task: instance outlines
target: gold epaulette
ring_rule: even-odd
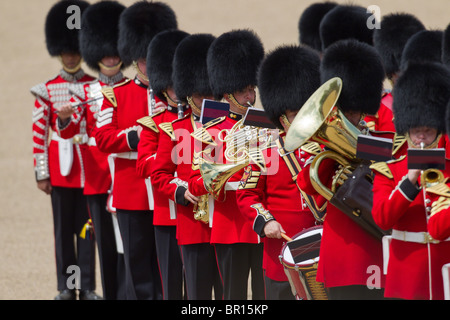
[[[132,81],[130,79],[126,79],[126,80],[113,86],[113,87],[108,86],[104,86],[101,90],[102,93],[107,100],[115,107],[117,107],[117,101],[114,93],[114,89],[118,87],[126,84],[130,81]]]
[[[168,135],[171,139],[171,140],[175,140],[175,137],[173,129],[172,124],[171,122],[164,122],[159,124],[159,128]]]
[[[394,163],[402,160],[407,156],[403,155],[398,159],[391,160],[386,162],[377,162],[371,165],[370,168],[371,169],[376,171],[382,174],[388,178],[391,179],[393,178],[393,175],[390,169],[389,168],[388,164]]]
[[[219,123],[223,122],[226,118],[227,117],[223,116],[212,120],[208,122],[201,127],[197,129],[193,132],[191,134],[192,137],[197,140],[210,145],[216,146],[217,144],[213,139],[211,135],[206,129],[207,129]]]
[[[406,141],[406,136],[402,135],[397,135],[399,134],[395,133],[393,141],[393,149],[392,154],[395,155],[396,153],[403,145],[407,140]]]
[[[301,150],[313,155],[317,155],[321,152],[323,151],[320,146],[317,142],[308,142],[310,143],[306,143],[300,147]]]
[[[426,188],[426,192],[428,193],[432,193],[441,196],[441,197],[450,198],[450,188],[446,183],[448,179],[447,177],[445,180],[446,181],[441,182]]]
[[[159,133],[158,127],[155,122],[154,123],[153,117],[158,115],[165,111],[166,110],[162,110],[150,116],[146,116],[137,120],[137,124],[138,123],[152,130],[157,133]]]

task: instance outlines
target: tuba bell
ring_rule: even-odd
[[[356,156],[357,139],[361,132],[358,128],[353,125],[343,114],[336,105],[338,99],[342,88],[342,80],[336,77],[329,80],[319,87],[305,103],[296,116],[286,136],[285,148],[289,151],[293,151],[308,142],[316,142],[330,149],[317,155],[310,167],[311,179],[312,184],[318,193],[325,197],[328,201],[331,199],[337,187],[346,180],[346,174],[350,173],[355,167],[355,163],[359,162]],[[325,187],[318,177],[318,169],[322,161],[328,158],[334,160],[340,164],[341,168],[335,176],[331,189]]]

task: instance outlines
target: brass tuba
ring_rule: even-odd
[[[293,151],[308,142],[313,141],[325,146],[330,150],[323,152],[316,156],[310,167],[311,179],[312,184],[318,193],[325,197],[328,201],[331,199],[337,187],[346,180],[346,175],[352,171],[358,161],[356,157],[356,149],[358,136],[362,132],[350,122],[336,106],[342,87],[342,79],[335,77],[324,83],[306,102],[302,107],[292,123],[290,128],[286,136],[285,148],[289,151]],[[318,169],[322,161],[327,158],[331,158],[340,164],[341,168],[334,177],[331,190],[324,186],[318,176]]]
[[[342,80],[338,78],[332,78],[323,84],[307,101],[302,107],[292,123],[286,137],[285,149],[292,151],[310,141],[316,142],[325,146],[328,150],[319,153],[314,159],[310,166],[310,175],[311,183],[315,190],[332,204],[349,217],[363,229],[380,240],[386,232],[378,227],[373,220],[371,212],[372,204],[372,194],[373,174],[366,161],[356,157],[357,139],[363,133],[348,120],[336,105],[342,88]],[[331,189],[324,185],[320,180],[318,172],[321,162],[326,159],[332,159],[340,165],[333,177]]]

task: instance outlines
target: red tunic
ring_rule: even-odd
[[[426,244],[399,240],[394,238],[391,243],[386,281],[385,296],[407,299],[430,299],[429,274],[431,270],[432,299],[444,299],[441,268],[446,263],[450,262],[450,241]],[[427,232],[427,219],[423,191],[418,189],[409,182],[406,176],[408,172],[407,158],[387,164],[393,177],[391,178],[377,172],[375,176],[373,191],[374,191],[374,204],[372,212],[375,221],[381,228],[412,232]],[[447,160],[447,169],[443,171],[445,177],[450,177],[450,164]],[[431,262],[431,268],[429,268],[428,258]],[[432,200],[428,206],[432,206]]]
[[[161,188],[155,187],[152,177],[151,179],[152,173],[157,162],[164,161],[162,162],[170,161],[170,159],[159,158],[158,161],[156,158],[158,146],[161,145],[161,137],[167,134],[161,134],[162,129],[160,127],[160,123],[170,123],[178,118],[177,111],[171,108],[171,110],[166,110],[151,116],[151,123],[150,127],[144,125],[141,135],[139,143],[137,164],[136,165],[136,169],[139,175],[144,178],[150,178],[150,184],[152,187],[154,206],[154,212],[153,219],[154,225],[175,226],[176,224],[176,219],[171,217],[169,200],[166,196]],[[146,121],[150,121],[148,117]]]
[[[80,188],[84,187],[85,176],[82,155],[82,150],[87,145],[80,143],[74,143],[72,139],[68,140],[61,139],[57,134],[57,111],[61,106],[70,102],[71,96],[69,88],[76,90],[76,87],[82,87],[84,82],[92,81],[95,79],[81,70],[73,76],[63,71],[59,75],[45,83],[40,84],[32,88],[31,91],[36,97],[35,104],[33,111],[33,149],[34,165],[37,181],[50,178],[50,182],[54,186],[74,188]],[[58,146],[60,146],[67,145],[66,152],[61,153]],[[70,154],[74,157],[71,163],[66,160],[71,158]],[[85,132],[76,132],[81,134],[80,137]]]
[[[212,218],[210,214],[210,224],[212,219],[211,243],[229,244],[236,243],[251,243],[256,244],[260,242],[260,238],[252,229],[252,225],[253,221],[241,213],[237,205],[236,198],[236,190],[242,174],[242,170],[233,175],[228,181],[228,185],[224,200],[214,201],[214,208]],[[211,126],[205,125],[205,129],[217,144],[217,146],[197,140],[194,147],[194,152],[198,154],[203,151],[204,156],[210,159],[216,163],[223,164],[228,162],[224,156],[224,152],[226,144],[218,139],[219,133],[225,129],[230,130],[237,121],[228,117],[217,118],[218,122]],[[188,182],[189,190],[194,196],[200,196],[208,193],[204,185],[202,177],[199,170],[193,170]]]
[[[137,129],[137,120],[149,115],[151,106],[148,99],[149,94],[147,86],[143,85],[138,79],[129,80],[117,85],[112,89],[106,93],[104,91],[105,98],[97,121],[96,142],[100,151],[117,155],[114,165],[115,169],[113,179],[113,206],[118,209],[131,210],[149,210],[149,206],[145,181],[136,171],[137,149],[138,140],[136,131]]]
[[[240,211],[253,221],[258,217],[259,213],[252,205],[261,204],[264,209],[268,210],[275,220],[279,222],[290,238],[304,229],[315,225],[315,220],[310,210],[306,207],[299,190],[286,163],[279,154],[277,146],[263,151],[265,158],[273,160],[268,162],[268,170],[267,174],[261,173],[261,169],[257,165],[253,164],[246,168],[247,173],[241,180],[242,183],[237,192],[237,200]],[[263,266],[266,276],[275,281],[289,281],[280,262],[279,258],[282,248],[285,243],[284,239],[267,238],[263,238],[264,243]],[[300,167],[303,168],[306,161],[311,155],[303,151],[297,153]],[[275,155],[278,161],[273,161]]]
[[[72,115],[71,120],[65,127],[59,130],[60,136],[65,139],[73,137],[80,129],[80,125],[85,125],[87,138],[87,147],[83,155],[85,167],[85,181],[84,194],[88,195],[108,193],[111,187],[111,176],[108,161],[108,154],[100,151],[96,145],[95,136],[96,125],[98,114],[103,103],[103,96],[101,92],[102,87],[109,85],[99,80],[83,85],[83,91],[73,97],[71,101],[76,103],[93,99],[100,97],[100,99],[80,106],[76,109],[76,112]],[[123,77],[120,82],[124,81]],[[85,124],[83,122],[85,119]]]
[[[183,196],[184,192],[183,182],[187,185],[192,169],[192,160],[194,152],[194,140],[190,135],[200,124],[195,122],[193,114],[189,114],[179,120],[172,121],[172,127],[174,136],[172,140],[168,134],[161,134],[155,163],[153,168],[151,177],[154,188],[160,190],[166,198],[176,202],[177,224],[177,240],[180,245],[187,245],[199,243],[209,243],[211,232],[209,225],[194,219],[193,206],[190,202],[185,205],[176,197],[178,189]],[[177,184],[173,179],[179,179]]]

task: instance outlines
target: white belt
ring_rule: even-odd
[[[431,243],[436,244],[440,242],[439,240],[433,239],[429,233],[427,232],[415,232],[403,231],[395,230],[396,229],[392,230],[392,238],[398,240],[407,242],[411,242],[425,244]],[[450,237],[446,239],[442,241],[450,241]]]
[[[87,142],[88,146],[96,146],[96,142],[95,137],[89,137]]]
[[[78,134],[76,135],[72,138],[68,139],[64,139],[59,136],[56,132],[53,132],[52,135],[52,140],[58,141],[68,140],[72,142],[74,144],[84,144],[88,142],[88,138],[87,134]]]
[[[116,156],[118,158],[133,160],[137,160],[138,154],[137,152],[125,152],[121,153],[117,153]]]
[[[227,182],[225,186],[225,190],[228,191],[236,191],[238,189],[239,185],[240,182],[238,181],[234,181],[236,182]]]

